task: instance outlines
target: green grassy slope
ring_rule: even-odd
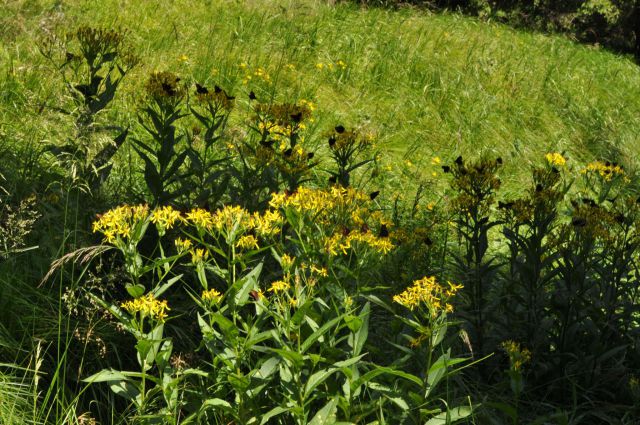
[[[241,97],[252,88],[276,93],[279,100],[313,99],[318,105],[318,127],[325,130],[339,121],[351,126],[366,123],[379,134],[381,146],[394,157],[409,154],[413,163],[420,165],[419,155],[449,157],[483,151],[502,155],[512,173],[548,150],[566,150],[574,160],[583,161],[599,157],[632,164],[639,149],[637,138],[640,128],[640,71],[630,60],[592,48],[577,45],[563,38],[519,32],[509,28],[452,15],[434,15],[408,9],[395,12],[377,9],[361,9],[346,3],[334,7],[323,1],[200,1],[188,0],[158,1],[106,0],[99,2],[79,1],[5,0],[0,15],[0,82],[1,132],[14,133],[15,139],[55,139],[56,113],[40,106],[54,103],[61,89],[40,57],[34,39],[43,28],[73,28],[78,25],[117,26],[130,30],[130,40],[142,57],[142,64],[128,80],[118,99],[119,106],[134,105],[139,88],[150,70],[171,70],[202,82],[219,83]],[[259,67],[264,68],[271,78],[271,84],[243,83],[243,76]],[[344,60],[347,69],[328,69],[327,64]],[[120,119],[133,119],[131,108]]]

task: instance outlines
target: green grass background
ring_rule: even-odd
[[[197,81],[221,85],[242,99],[253,88],[280,101],[313,100],[318,104],[317,125],[321,131],[339,123],[368,126],[378,134],[380,145],[390,163],[405,155],[419,168],[435,155],[449,159],[459,155],[491,154],[505,157],[507,175],[517,176],[529,161],[536,161],[547,151],[565,151],[577,164],[596,158],[618,160],[630,166],[635,163],[640,125],[640,73],[632,60],[561,38],[529,33],[454,15],[436,15],[410,8],[394,11],[361,8],[350,3],[329,4],[325,1],[203,1],[185,0],[140,2],[124,0],[83,1],[3,0],[0,15],[0,134],[11,141],[38,142],[64,138],[65,129],[54,107],[64,101],[60,83],[38,52],[36,40],[44,31],[70,31],[80,25],[127,28],[130,42],[143,61],[127,80],[115,103],[119,121],[133,122],[136,102],[147,74],[153,70],[170,70]],[[272,85],[241,84],[246,71],[237,66],[245,62],[250,70],[262,67],[271,75]],[[318,69],[315,64],[340,61],[347,63],[345,71]],[[296,65],[292,72],[286,64]]]

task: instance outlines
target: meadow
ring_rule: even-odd
[[[640,201],[636,171],[640,120],[640,71],[631,59],[555,36],[537,34],[453,14],[434,14],[412,7],[388,9],[322,1],[76,1],[2,0],[0,18],[0,421],[7,424],[211,423],[216,424],[636,424],[640,418],[640,288],[638,272]]]

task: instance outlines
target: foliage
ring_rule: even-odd
[[[2,294],[0,420],[21,423],[399,423],[404,424],[633,422],[638,413],[637,187],[625,135],[633,134],[632,107],[610,116],[607,105],[630,104],[631,73],[612,56],[546,40],[513,32],[511,40],[525,48],[503,50],[505,29],[450,16],[428,16],[409,10],[390,12],[308,2],[299,10],[224,3],[203,5],[178,1],[163,10],[175,31],[153,30],[157,12],[142,4],[111,11],[109,1],[91,12],[96,21],[111,22],[114,13],[136,24],[126,39],[149,41],[154,49],[133,73],[123,31],[82,28],[42,49],[49,64],[63,64],[58,78],[44,79],[40,67],[25,69],[19,40],[1,79],[3,182],[0,234],[3,243],[0,282]],[[68,24],[83,14],[70,3],[47,12],[40,23],[44,33],[56,18]],[[403,161],[375,145],[377,138],[419,146]],[[2,39],[28,40],[18,21],[4,19],[12,25],[0,31]],[[198,22],[219,12],[211,30],[217,43],[204,42]],[[599,10],[613,20],[622,16],[603,2],[590,2],[585,16]],[[38,1],[9,6],[27,20],[38,8]],[[543,150],[561,136],[570,153]],[[38,147],[46,146],[59,162],[50,168]],[[441,159],[420,157],[435,148],[447,161],[440,175]],[[370,22],[383,22],[388,31],[370,33]],[[612,74],[621,75],[618,86],[602,85]],[[79,197],[78,186],[101,196]],[[39,283],[51,258],[57,258],[43,282]],[[478,1],[485,14],[503,15]],[[469,48],[470,26],[477,38]],[[581,166],[584,158],[603,158]]]

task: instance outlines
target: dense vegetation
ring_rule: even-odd
[[[637,61],[640,57],[640,4],[635,0],[569,0],[565,1],[541,0],[413,0],[406,1],[390,0],[360,0],[363,4],[389,6],[416,5],[430,9],[460,11],[487,19],[494,19],[520,27],[551,32],[561,32],[569,34],[583,42],[600,44],[621,52],[633,53]]]
[[[1,9],[0,150],[3,159],[0,223],[0,419],[7,424],[42,423],[397,424],[636,423],[640,413],[640,288],[638,272],[640,205],[635,159],[638,124],[637,67],[624,59],[554,39],[447,15],[435,16],[412,10],[394,11],[315,2],[201,3],[183,0],[158,8],[159,3],[11,2]]]

